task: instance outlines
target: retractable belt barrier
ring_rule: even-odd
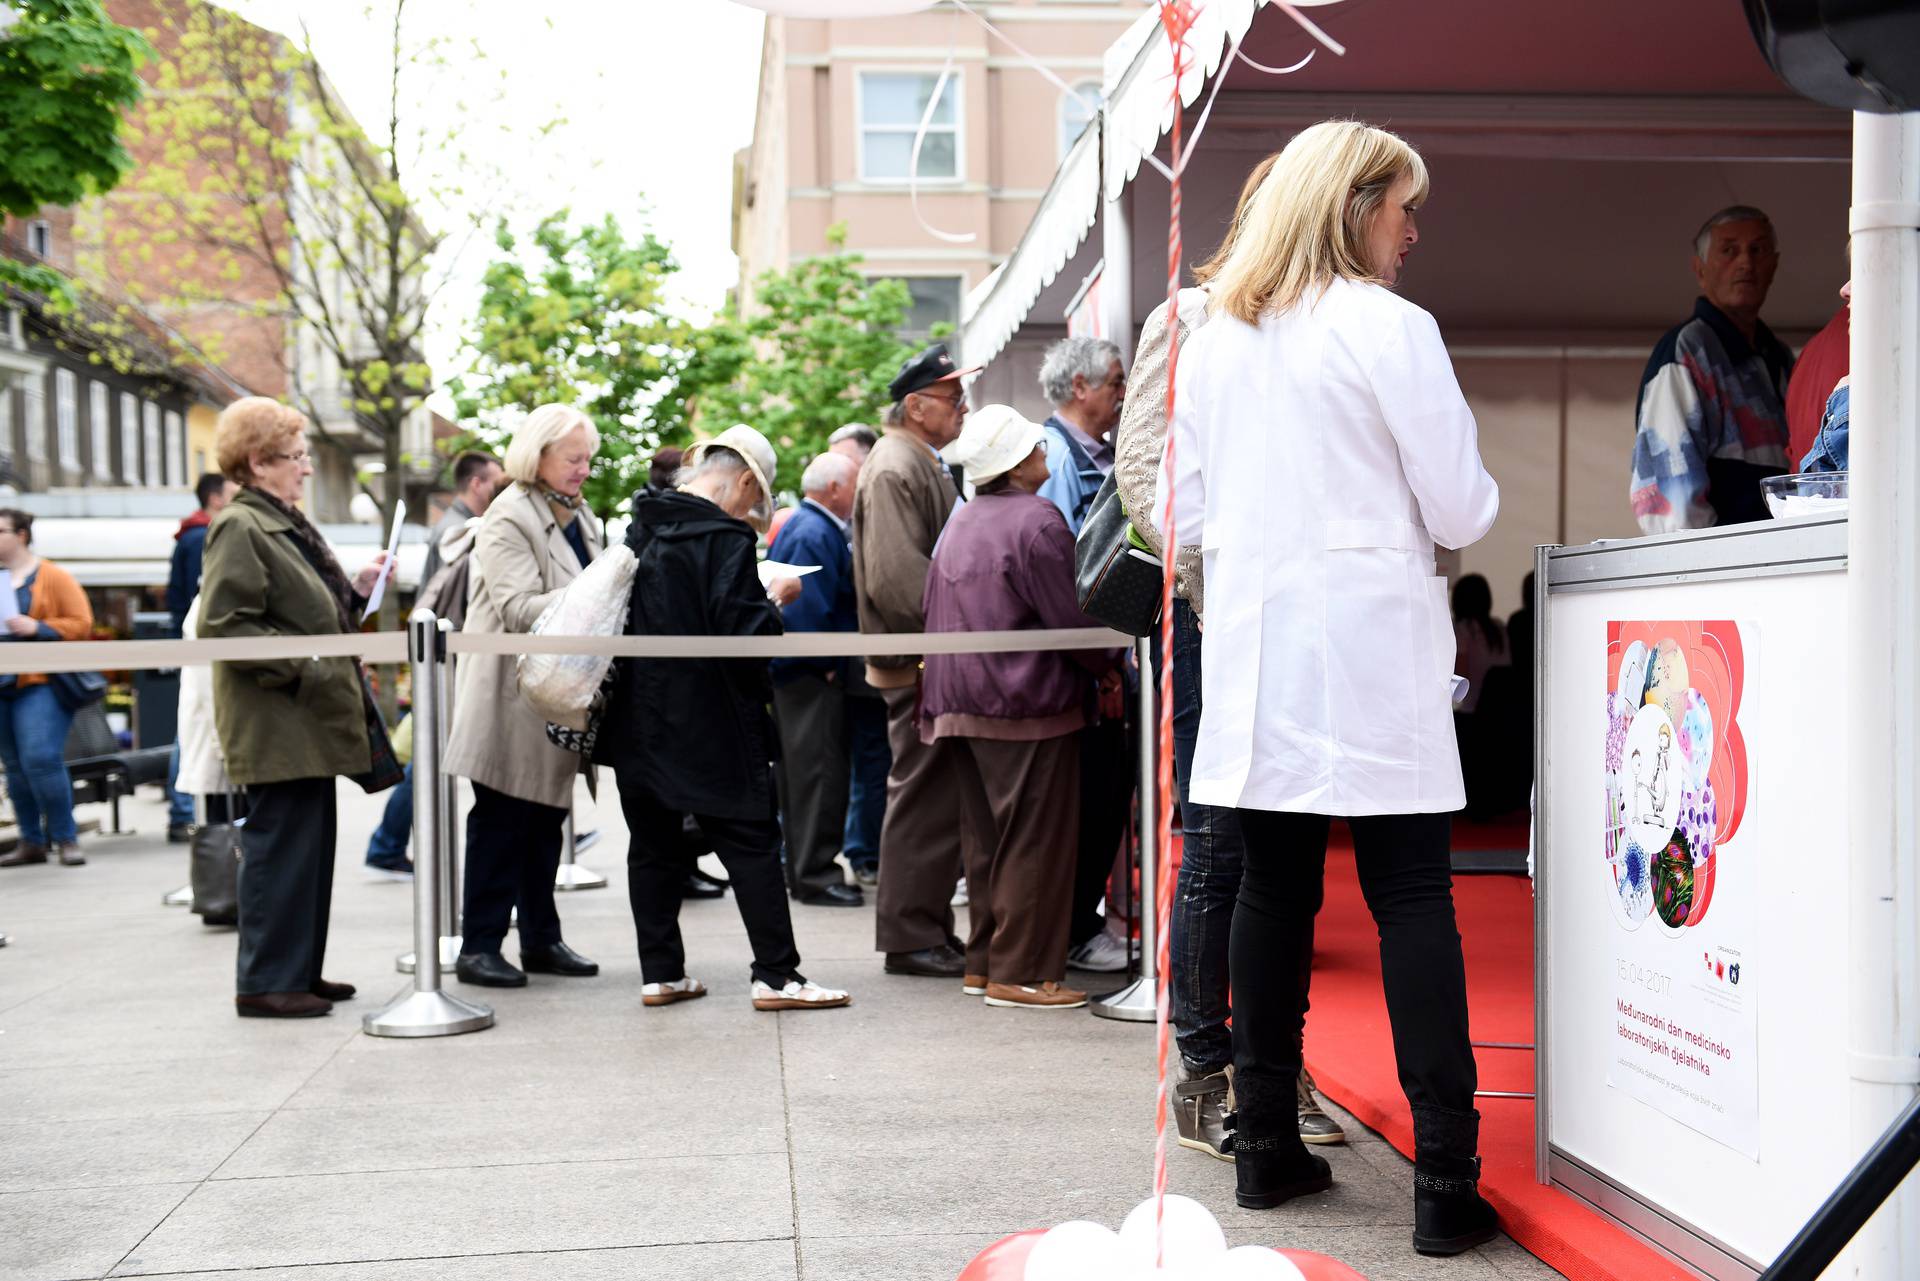
[[[495,1023],[491,1008],[441,992],[442,972],[458,957],[458,860],[453,854],[454,796],[441,767],[451,702],[446,673],[449,656],[545,654],[684,659],[750,659],[909,656],[1135,648],[1144,674],[1152,671],[1148,641],[1105,628],[949,633],[797,633],[774,637],[661,636],[546,636],[449,632],[432,612],[421,607],[410,614],[407,631],[298,637],[269,636],[194,640],[80,641],[0,646],[0,674],[175,668],[213,663],[353,657],[376,663],[409,663],[413,679],[414,753],[414,951],[400,960],[415,982],[386,1007],[363,1017],[363,1030],[370,1035],[409,1038],[434,1037],[481,1030]],[[1155,889],[1152,851],[1154,779],[1152,737],[1143,731],[1140,770],[1141,915],[1146,957],[1154,956]],[[1147,959],[1144,974],[1117,993],[1093,1003],[1093,1012],[1112,1019],[1152,1018],[1153,962]],[[1153,681],[1142,678],[1142,722],[1151,724]]]

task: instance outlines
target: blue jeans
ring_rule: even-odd
[[[1189,803],[1188,789],[1201,713],[1201,633],[1190,603],[1174,600],[1172,727],[1175,770],[1185,842],[1171,914],[1170,951],[1170,1006],[1179,1050],[1190,1071],[1199,1076],[1220,1071],[1233,1062],[1233,1042],[1229,1026],[1229,946],[1233,915],[1241,883],[1245,846],[1237,810]]]
[[[194,801],[192,795],[176,790],[181,758],[181,748],[177,735],[171,747],[166,788],[168,800],[168,827],[190,826],[194,819]]]
[[[14,686],[0,693],[0,762],[4,763],[8,790],[23,842],[41,846],[78,839],[73,810],[71,780],[64,762],[64,748],[74,714],[62,705],[48,684],[25,687]]]
[[[885,701],[877,697],[853,696],[846,698],[845,721],[851,765],[848,807],[842,846],[850,865],[877,867],[880,832],[885,814],[887,780],[892,761]]]
[[[413,792],[411,766],[407,765],[402,780],[391,792],[381,821],[370,838],[365,861],[369,864],[400,866],[406,862],[413,821]]]

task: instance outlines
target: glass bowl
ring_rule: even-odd
[[[1788,519],[1797,517],[1845,515],[1848,505],[1848,472],[1840,471],[1825,473],[1797,473],[1763,478],[1760,483],[1769,512],[1774,519]]]

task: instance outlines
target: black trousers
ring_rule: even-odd
[[[1069,936],[1070,947],[1079,947],[1105,928],[1106,919],[1099,909],[1126,828],[1136,772],[1130,769],[1129,737],[1124,720],[1107,719],[1079,730],[1079,831]]]
[[[238,950],[236,990],[239,995],[309,991],[320,976],[328,936],[337,829],[335,779],[330,776],[256,785],[246,789],[247,818],[240,830],[242,860],[238,875]]]
[[[1382,974],[1400,1082],[1411,1105],[1471,1112],[1478,1075],[1470,1046],[1464,965],[1451,892],[1448,814],[1350,817],[1359,881],[1379,932]],[[1301,1042],[1310,984],[1314,918],[1323,900],[1325,853],[1331,821],[1326,816],[1242,809],[1237,811],[1245,841],[1245,865],[1232,927],[1230,953],[1235,1071],[1292,1079],[1301,1066]]]
[[[671,982],[685,977],[685,950],[678,920],[686,872],[685,844],[680,834],[681,813],[654,796],[641,772],[620,767],[616,772],[622,808],[632,838],[628,855],[630,901],[644,982]],[[762,819],[743,820],[696,813],[694,817],[728,872],[734,898],[753,950],[752,976],[777,987],[802,976],[780,864],[780,828],[772,812]]]
[[[796,896],[805,897],[845,883],[841,868],[835,863],[845,833],[850,781],[845,686],[810,671],[774,686],[774,705],[781,747],[777,778],[786,848],[788,885]]]
[[[463,900],[462,951],[468,954],[499,952],[502,948],[513,912],[517,909],[519,938],[522,950],[549,947],[563,938],[553,891],[567,809],[520,799],[475,782],[473,804],[467,819]]]

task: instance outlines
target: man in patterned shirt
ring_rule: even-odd
[[[1789,470],[1785,393],[1793,355],[1758,318],[1780,258],[1768,215],[1753,207],[1733,206],[1712,215],[1697,233],[1692,266],[1701,291],[1691,318],[1666,333],[1654,350],[1640,384],[1630,498],[1642,531],[1650,534],[1768,518],[1758,481]]]

